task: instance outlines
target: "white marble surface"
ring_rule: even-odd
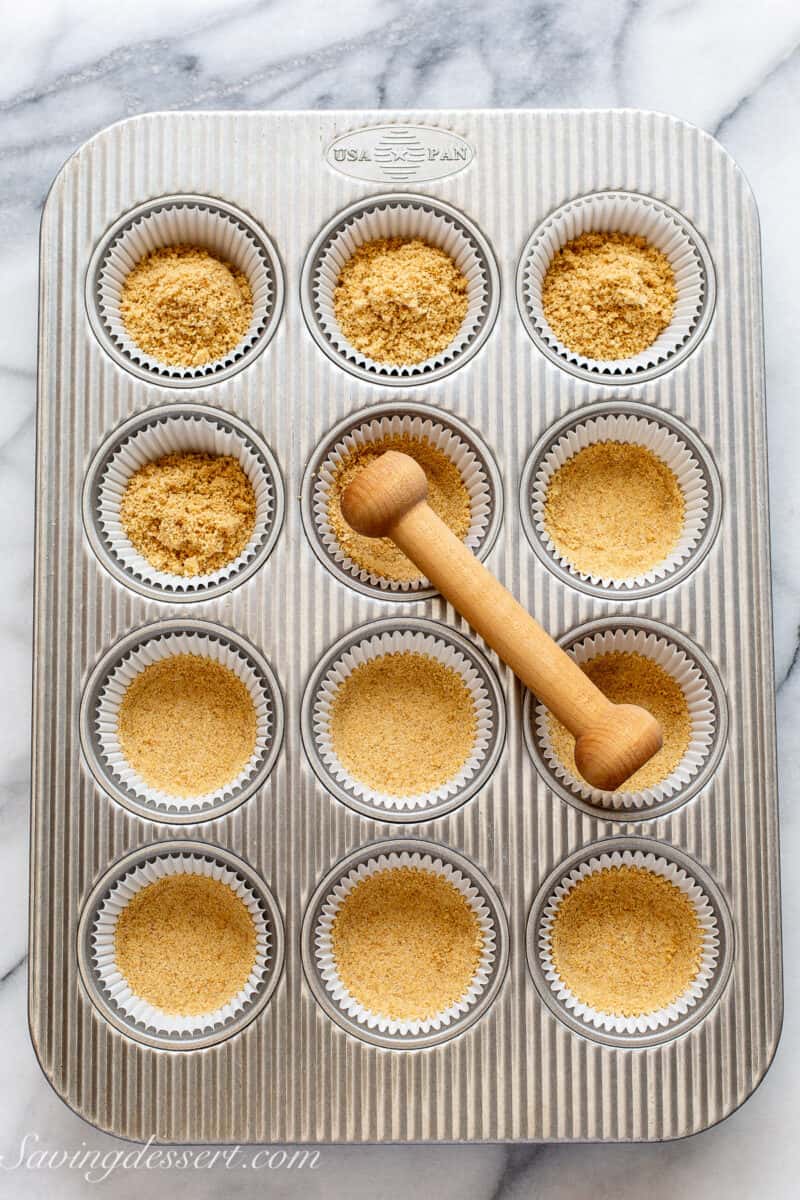
[[[535,1197],[678,1196],[783,1198],[797,1195],[800,1160],[797,1115],[800,1105],[800,934],[798,930],[800,825],[794,802],[800,771],[800,671],[795,672],[800,618],[800,542],[794,522],[800,512],[800,409],[792,367],[800,319],[800,253],[795,198],[800,179],[797,127],[800,110],[800,6],[796,0],[342,0],[145,0],[121,5],[102,0],[8,0],[3,6],[0,82],[0,556],[0,653],[6,683],[0,695],[0,905],[4,914],[0,968],[0,1196],[76,1196],[104,1187],[123,1197],[150,1194],[395,1197],[412,1188],[418,1197]],[[647,1147],[379,1148],[324,1150],[316,1172],[226,1173],[221,1165],[189,1171],[119,1171],[104,1183],[87,1183],[77,1170],[3,1170],[17,1161],[22,1136],[34,1131],[48,1148],[115,1147],[66,1109],[41,1076],[28,1041],[25,1013],[28,783],[37,243],[39,213],[49,182],[66,156],[95,130],[126,115],[159,108],[390,106],[637,106],[674,112],[716,133],[744,167],[759,201],[763,225],[779,725],[780,729],[787,1017],[777,1060],[762,1087],[745,1107],[721,1126],[688,1142]]]

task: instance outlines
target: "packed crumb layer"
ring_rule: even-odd
[[[331,931],[332,950],[338,975],[352,997],[369,1012],[395,1020],[425,1020],[445,1011],[465,995],[478,967],[483,946],[483,937],[476,913],[458,888],[438,873],[415,867],[397,867],[378,872],[362,880],[346,895],[334,919]]]
[[[544,508],[544,525],[559,554],[579,573],[623,580],[646,572],[665,560],[678,544],[684,524],[685,502],[676,475],[659,456],[644,446],[606,441],[584,447],[555,471],[548,485]]]
[[[355,532],[346,522],[341,510],[341,499],[343,492],[361,470],[388,450],[400,451],[415,459],[425,472],[428,484],[428,504],[460,540],[465,540],[471,525],[471,501],[459,469],[447,455],[427,440],[403,434],[390,436],[362,446],[343,457],[334,474],[327,503],[327,515],[332,530],[342,550],[358,567],[378,577],[398,582],[414,582],[421,578],[419,568],[388,538],[369,538]]]
[[[566,244],[553,258],[542,283],[542,305],[545,318],[559,341],[570,350],[591,359],[609,361],[633,357],[652,345],[672,320],[677,293],[673,268],[665,255],[641,236],[618,233],[585,233]]]
[[[621,866],[602,870],[582,878],[566,895],[558,906],[551,933],[553,963],[559,977],[578,1000],[600,1012],[632,1018],[656,1011],[674,1002],[696,978],[701,964],[702,935],[696,912],[685,892],[662,876],[641,867]]]
[[[198,654],[180,654],[152,663],[134,677],[124,693],[118,716],[118,736],[124,757],[148,786],[179,797],[201,796],[233,781],[251,758],[256,744],[257,727],[254,703],[244,682],[228,667]]]
[[[333,296],[334,314],[344,336],[356,349],[375,362],[399,365],[420,363],[443,351],[456,337],[468,311],[467,280],[446,252],[419,239],[394,237],[374,239],[360,246],[342,268]]]
[[[686,753],[691,737],[691,719],[687,699],[679,683],[655,661],[636,652],[615,651],[599,656],[582,665],[582,670],[612,702],[640,705],[650,712],[660,724],[663,736],[662,749],[619,787],[617,791],[636,792],[658,785],[674,771]],[[565,769],[576,778],[581,778],[575,762],[575,738],[553,715],[549,714],[550,735],[554,751]]]
[[[413,652],[392,652],[357,666],[337,689],[331,708],[329,729],[334,752],[345,770],[355,779],[378,792],[399,797],[421,795],[453,779],[474,749],[477,730],[475,707],[470,691],[458,671],[425,654]]]
[[[141,467],[130,476],[121,501],[120,517],[123,530],[136,550],[157,570],[186,577],[210,574],[233,562],[247,546],[255,527],[256,499],[253,487],[239,462],[234,457],[198,452],[180,452],[166,455]]]
[[[164,877],[138,891],[119,915],[115,933],[115,956],[117,965],[135,995],[163,1011],[172,1015],[193,1016],[213,1012],[227,1003],[242,990],[254,966],[256,955],[256,932],[252,917],[242,899],[223,881],[196,874],[181,874]]]
[[[137,263],[125,280],[122,288],[120,310],[127,334],[146,355],[167,365],[188,367],[204,365],[223,357],[235,348],[248,331],[253,314],[252,292],[247,277],[234,266],[204,249],[186,243],[154,250]]]

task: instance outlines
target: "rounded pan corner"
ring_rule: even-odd
[[[37,1029],[32,1018],[31,1007],[32,993],[30,987],[28,993],[27,1018],[28,1032],[35,1059],[45,1081],[52,1092],[63,1106],[72,1114],[91,1128],[101,1133],[135,1144],[139,1142],[143,1143],[145,1139],[136,1139],[120,1131],[112,1126],[107,1126],[92,1118],[85,1113],[71,1101],[59,1087],[45,1063],[37,1037]]]
[[[676,127],[712,144],[715,152],[729,162],[734,171],[741,180],[746,197],[756,222],[760,226],[759,210],[752,185],[742,166],[729,149],[724,145],[715,132],[710,131],[695,123],[677,114],[656,110],[635,108],[630,110],[644,116],[650,116],[668,120]],[[723,117],[717,128],[725,121],[727,117]]]
[[[774,1063],[783,1033],[784,1013],[783,991],[781,987],[778,999],[775,1032],[771,1041],[764,1047],[765,1053],[763,1063],[753,1075],[752,1084],[746,1094],[740,1098],[726,1111],[707,1124],[703,1124],[694,1129],[657,1139],[664,1144],[686,1142],[716,1129],[738,1113],[752,1098],[759,1090]]]
[[[56,200],[73,164],[91,147],[112,132],[123,126],[141,123],[160,115],[157,109],[153,111],[127,116],[100,128],[93,133],[69,154],[58,169],[49,186],[43,203],[40,221],[40,243],[49,215],[50,210]]]

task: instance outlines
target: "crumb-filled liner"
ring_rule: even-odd
[[[575,577],[601,587],[628,589],[643,587],[666,578],[686,561],[701,540],[708,521],[710,500],[706,477],[695,455],[676,432],[655,420],[626,414],[599,416],[571,427],[562,434],[541,459],[535,472],[529,499],[534,526],[545,548],[562,567]],[[545,510],[550,482],[557,471],[582,450],[602,442],[611,442],[642,446],[656,455],[674,473],[684,501],[683,525],[677,543],[666,557],[649,569],[632,576],[618,577],[584,572],[574,566],[566,555],[559,552],[546,527]]]
[[[480,545],[486,533],[492,514],[492,494],[488,476],[479,457],[455,430],[428,418],[410,414],[398,414],[366,421],[345,434],[331,449],[320,466],[313,488],[312,509],[318,536],[328,555],[340,568],[364,584],[389,592],[416,592],[431,587],[424,575],[415,580],[395,580],[378,575],[358,565],[344,552],[330,523],[328,508],[337,470],[352,454],[365,447],[393,437],[404,436],[426,442],[447,456],[458,470],[470,501],[470,525],[464,543],[474,550]]]
[[[522,290],[528,314],[538,335],[554,354],[589,372],[601,374],[630,375],[654,368],[668,359],[686,344],[697,327],[705,304],[707,285],[703,261],[687,225],[674,212],[650,197],[631,193],[607,192],[584,196],[569,202],[549,216],[534,236],[523,263]],[[546,320],[542,305],[542,285],[553,258],[564,246],[584,233],[618,233],[643,237],[665,255],[673,269],[677,295],[671,322],[651,345],[632,357],[615,360],[592,359],[572,350],[561,342]]]
[[[200,592],[232,578],[253,559],[270,534],[275,512],[275,482],[267,464],[243,434],[212,416],[181,416],[161,416],[130,434],[118,445],[109,458],[99,480],[96,503],[96,522],[107,548],[121,566],[141,581],[169,592],[182,593]],[[213,572],[199,575],[184,576],[159,570],[133,546],[122,524],[120,510],[126,487],[133,474],[144,466],[166,455],[188,452],[233,457],[238,461],[253,488],[256,506],[255,524],[247,544],[237,557]]]
[[[601,854],[581,863],[564,876],[543,907],[536,935],[538,955],[543,973],[553,993],[575,1018],[596,1029],[613,1034],[644,1035],[667,1027],[684,1016],[695,1007],[712,981],[720,957],[720,943],[717,917],[714,908],[702,888],[683,867],[651,852],[627,851]],[[559,906],[567,894],[582,880],[595,873],[621,866],[642,868],[663,877],[682,891],[692,904],[701,933],[700,961],[696,975],[684,992],[667,1006],[635,1017],[599,1011],[580,1001],[559,976],[553,958],[552,933]]]
[[[128,791],[141,803],[160,809],[184,812],[208,810],[224,803],[246,785],[270,751],[274,734],[273,700],[265,681],[236,645],[216,637],[187,632],[175,632],[151,637],[135,646],[110,671],[98,694],[93,720],[100,757],[120,787]],[[253,754],[236,777],[215,790],[194,796],[177,796],[148,785],[127,761],[119,741],[118,730],[119,711],[126,691],[136,676],[153,663],[180,655],[198,655],[227,667],[243,682],[253,702],[256,720],[256,739]]]
[[[569,649],[570,656],[580,665],[613,652],[637,653],[655,662],[677,681],[686,699],[690,722],[690,741],[681,759],[671,774],[658,784],[636,792],[621,790],[614,792],[592,788],[586,781],[572,774],[562,762],[553,746],[550,733],[550,713],[544,705],[537,704],[534,711],[535,736],[545,762],[557,779],[583,800],[602,808],[627,810],[651,808],[667,801],[686,787],[702,768],[711,753],[716,730],[717,714],[713,693],[703,672],[693,658],[681,647],[665,638],[643,629],[609,629],[584,638]]]
[[[264,245],[247,226],[213,202],[198,200],[194,202],[180,200],[166,201],[135,218],[115,236],[100,263],[96,287],[97,307],[106,332],[120,354],[141,368],[167,378],[186,379],[211,377],[239,362],[256,344],[269,323],[275,300],[274,267]],[[252,293],[253,312],[248,329],[235,347],[216,360],[193,366],[169,365],[146,354],[128,334],[121,312],[122,289],[131,270],[147,255],[156,250],[182,244],[196,246],[229,263],[246,276]]]
[[[358,865],[345,874],[331,890],[321,908],[314,933],[314,952],[316,964],[323,983],[334,1002],[347,1017],[371,1030],[394,1037],[415,1036],[443,1030],[468,1013],[488,986],[495,964],[497,933],[490,909],[477,886],[460,869],[445,861],[426,853],[404,851],[381,854]],[[347,895],[364,879],[386,871],[400,868],[416,868],[441,876],[459,890],[475,913],[482,936],[482,948],[473,979],[463,995],[447,1009],[425,1019],[396,1019],[367,1010],[352,996],[338,975],[332,943],[332,928],[338,911]]]
[[[317,320],[327,340],[344,359],[367,371],[386,376],[412,377],[434,371],[457,358],[476,336],[488,312],[490,284],[483,256],[468,230],[453,217],[419,201],[409,200],[375,205],[351,216],[329,238],[319,254],[312,277],[313,304]],[[359,247],[374,240],[394,237],[423,240],[448,254],[467,281],[467,312],[456,335],[447,347],[423,362],[399,365],[374,361],[353,346],[342,332],[334,310],[334,294],[342,269]]]
[[[408,630],[397,630],[366,638],[342,653],[331,666],[320,683],[313,705],[312,724],[316,750],[326,768],[345,790],[367,803],[386,809],[400,811],[423,810],[448,800],[466,787],[484,763],[493,738],[495,719],[489,692],[480,673],[469,659],[458,647],[432,635]],[[330,721],[338,690],[349,676],[363,664],[395,653],[412,653],[426,656],[457,672],[471,695],[476,725],[475,737],[470,755],[454,776],[434,789],[416,795],[398,796],[378,791],[352,776],[338,758],[331,736]]]
[[[177,1037],[199,1036],[229,1023],[251,1004],[262,988],[270,967],[272,932],[259,899],[247,881],[220,861],[189,854],[172,854],[148,858],[117,881],[100,903],[90,928],[91,965],[98,986],[109,1003],[120,1013],[143,1031]],[[256,938],[254,963],[244,986],[223,1006],[209,1013],[187,1016],[165,1012],[134,993],[116,962],[115,941],[117,922],[125,907],[139,891],[163,878],[182,874],[202,875],[223,882],[242,900],[252,917]]]

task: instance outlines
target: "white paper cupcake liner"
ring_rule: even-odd
[[[212,201],[199,198],[195,202],[184,200],[166,200],[134,219],[119,232],[108,247],[99,268],[96,295],[100,318],[111,341],[124,358],[155,375],[175,379],[202,379],[226,370],[239,361],[255,346],[267,326],[273,311],[275,296],[274,267],[263,245],[250,229]],[[244,273],[252,291],[253,311],[248,331],[238,344],[223,357],[197,366],[169,365],[147,355],[128,334],[120,309],[122,290],[126,278],[141,259],[154,250],[186,243],[207,250]]]
[[[465,788],[485,762],[493,737],[495,721],[489,692],[480,673],[466,655],[454,645],[428,634],[406,630],[398,630],[366,638],[341,654],[326,673],[317,691],[312,711],[312,727],[316,750],[325,767],[345,790],[367,803],[395,811],[423,810],[447,800]],[[377,791],[351,775],[337,757],[330,733],[330,718],[338,689],[357,667],[393,653],[413,653],[432,658],[458,673],[471,695],[475,714],[476,730],[473,748],[467,760],[453,777],[437,788],[413,796],[397,796]]]
[[[108,550],[122,567],[143,582],[173,593],[198,592],[232,578],[255,556],[268,537],[273,525],[275,506],[275,482],[265,462],[242,434],[213,417],[162,415],[125,438],[110,455],[99,481],[95,515],[97,524]],[[158,570],[130,543],[120,518],[120,508],[128,482],[136,471],[163,456],[183,452],[190,452],[232,457],[238,461],[253,488],[256,505],[255,524],[247,545],[235,559],[213,572],[200,575],[184,576]]]
[[[705,303],[707,286],[703,262],[688,226],[674,212],[650,197],[626,192],[604,192],[581,197],[565,204],[548,218],[534,236],[523,263],[522,289],[529,316],[537,333],[554,354],[586,371],[600,374],[631,375],[653,368],[664,362],[686,344],[697,327]],[[545,319],[541,299],[543,282],[553,258],[568,243],[583,234],[604,232],[641,236],[666,256],[674,271],[677,296],[671,323],[650,346],[633,357],[616,360],[591,359],[572,350],[560,341]]]
[[[688,785],[701,769],[711,753],[716,730],[717,714],[713,694],[704,674],[687,652],[667,639],[641,629],[610,629],[584,638],[568,650],[579,666],[611,652],[635,652],[654,661],[674,678],[681,688],[686,699],[690,718],[690,741],[685,753],[674,771],[658,785],[636,792],[621,791],[613,792],[592,788],[586,781],[570,773],[562,763],[553,747],[550,732],[550,713],[544,705],[537,703],[534,715],[535,733],[543,757],[551,772],[576,795],[596,806],[612,809],[636,809],[651,808],[668,800]]]
[[[91,962],[96,983],[107,1000],[117,1011],[144,1031],[175,1037],[198,1036],[230,1022],[252,1003],[263,986],[270,966],[272,932],[256,893],[242,877],[221,862],[190,854],[171,854],[150,858],[124,875],[101,902],[92,923],[90,932]],[[243,901],[252,917],[256,935],[256,952],[253,967],[243,988],[223,1006],[206,1014],[188,1016],[166,1013],[135,994],[116,963],[115,938],[117,923],[124,908],[139,891],[162,878],[180,874],[196,874],[222,881]]]
[[[343,551],[329,520],[328,506],[337,468],[352,454],[362,448],[391,437],[404,436],[427,442],[446,455],[457,468],[469,497],[471,521],[464,543],[472,549],[478,548],[485,535],[492,515],[492,494],[488,476],[477,454],[455,431],[431,419],[415,415],[399,413],[367,421],[348,432],[334,445],[320,466],[313,490],[312,509],[317,533],[328,556],[342,569],[364,584],[390,592],[416,592],[431,587],[424,575],[415,580],[393,580],[375,574],[359,566]]]
[[[615,851],[592,858],[576,867],[564,876],[543,908],[537,932],[538,952],[542,971],[554,994],[572,1015],[595,1029],[618,1034],[647,1034],[663,1029],[687,1014],[698,1002],[708,988],[716,970],[720,954],[720,943],[717,918],[713,906],[701,887],[681,866],[655,854],[638,851]],[[558,974],[552,957],[552,931],[558,909],[565,896],[582,880],[593,873],[622,866],[643,868],[663,877],[676,886],[688,897],[695,911],[701,931],[701,952],[698,973],[684,992],[666,1007],[634,1017],[599,1011],[577,999]]]
[[[649,585],[665,578],[683,564],[699,543],[707,524],[709,513],[709,491],[704,473],[695,455],[676,433],[658,421],[631,415],[606,415],[575,425],[563,433],[542,458],[535,472],[530,497],[531,513],[535,528],[544,546],[560,565],[576,578],[602,587],[631,589]],[[648,570],[629,577],[614,577],[580,571],[557,549],[546,528],[545,508],[549,486],[556,471],[586,447],[603,442],[612,442],[643,446],[657,455],[674,474],[682,493],[685,507],[683,526],[678,542],[668,556]]]
[[[273,699],[259,673],[236,646],[215,637],[186,632],[157,634],[136,646],[115,665],[99,690],[93,721],[100,758],[117,783],[139,801],[158,809],[168,809],[179,812],[203,811],[224,803],[241,789],[259,768],[271,747],[274,729]],[[246,687],[253,701],[256,720],[256,743],[250,759],[234,779],[213,791],[195,796],[177,796],[149,786],[127,761],[119,741],[118,730],[119,711],[125,692],[135,677],[151,664],[172,657],[189,654],[200,656],[221,664],[233,671]]]
[[[496,957],[496,928],[490,909],[477,886],[460,870],[449,863],[425,853],[402,851],[379,855],[351,869],[332,889],[322,906],[314,933],[314,951],[317,968],[326,989],[338,1007],[351,1019],[371,1030],[396,1037],[416,1036],[442,1030],[468,1013],[489,984]],[[463,995],[447,1009],[423,1020],[398,1020],[367,1010],[350,994],[338,975],[332,944],[332,927],[337,913],[344,899],[360,881],[377,873],[400,868],[416,868],[442,876],[462,893],[476,915],[483,940],[479,962],[472,981]]]
[[[351,216],[329,237],[318,257],[312,279],[312,291],[315,316],[326,339],[345,360],[378,375],[397,377],[410,377],[429,373],[454,360],[476,336],[486,317],[489,306],[489,283],[486,265],[478,246],[465,227],[452,217],[419,201],[408,201],[377,204]],[[446,252],[467,280],[468,309],[457,335],[444,350],[420,363],[399,365],[377,362],[364,355],[346,339],[335,316],[334,294],[342,269],[360,246],[373,240],[393,237],[422,240]]]

